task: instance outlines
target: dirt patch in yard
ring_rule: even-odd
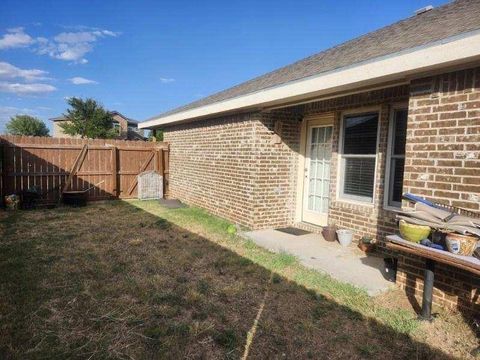
[[[447,339],[446,330],[469,329],[447,318],[428,326],[417,323],[409,309],[390,309],[387,301],[381,304],[358,290],[301,267],[294,257],[284,254],[271,254],[227,232],[228,223],[197,209],[163,209],[154,202],[111,202],[78,209],[59,209],[1,214],[0,271],[0,358],[181,358],[206,359],[243,358],[247,345],[249,359],[292,358],[367,359],[371,358],[434,359],[467,358],[475,345],[475,335],[465,330],[463,342],[447,348],[433,337],[421,334],[440,332]]]

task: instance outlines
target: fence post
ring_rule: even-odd
[[[158,149],[155,150],[154,165],[154,171],[162,173],[160,171],[160,169],[159,162],[161,158],[160,157],[160,150]]]
[[[164,196],[166,199],[169,195],[169,147],[165,148],[167,149],[162,149],[162,159],[163,171],[162,171],[164,178]]]
[[[4,196],[8,194],[7,183],[8,179],[7,168],[7,144],[3,142],[2,146],[1,159],[0,157],[1,163],[1,183],[0,194],[1,198],[0,200],[0,204],[3,204],[4,198]]]
[[[114,197],[118,197],[119,195],[118,180],[118,151],[116,146],[115,145],[112,149],[112,192],[111,192]]]

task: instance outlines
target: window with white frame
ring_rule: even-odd
[[[347,115],[343,116],[341,163],[341,172],[340,197],[342,198],[365,202],[372,203],[374,194],[376,158],[379,116],[378,112],[370,112],[368,113]]]
[[[404,108],[396,108],[398,109],[393,109],[389,129],[389,140],[387,152],[386,187],[386,191],[385,195],[386,199],[386,205],[393,207],[401,207],[401,203],[405,160],[405,154],[406,134],[408,114],[408,109]]]

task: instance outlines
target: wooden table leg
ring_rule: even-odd
[[[431,313],[433,294],[434,273],[435,269],[435,261],[430,259],[426,259],[425,265],[424,278],[424,285],[421,314],[419,318],[422,320],[432,321],[433,319]]]

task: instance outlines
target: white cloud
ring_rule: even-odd
[[[167,83],[171,83],[176,81],[175,79],[171,78],[160,78],[160,80],[161,82],[166,84]]]
[[[18,96],[29,95],[39,95],[57,90],[54,86],[47,84],[37,82],[50,79],[46,76],[49,72],[37,69],[22,69],[6,62],[0,62],[0,92],[12,93]],[[22,81],[22,83],[17,81]]]
[[[94,28],[83,26],[77,26],[69,28],[76,31],[67,31],[59,33],[52,38],[40,37],[34,38],[25,32],[22,27],[8,29],[6,33],[0,37],[0,50],[11,48],[30,47],[38,54],[43,55],[47,55],[53,58],[66,61],[83,64],[89,62],[85,57],[87,53],[93,51],[94,45],[99,39],[110,37],[116,37],[121,34],[110,30]]]
[[[53,58],[66,61],[83,64],[87,63],[88,61],[85,57],[85,55],[93,50],[95,42],[102,38],[109,37],[115,37],[120,34],[109,30],[93,29],[87,31],[65,32],[58,34],[51,40],[41,37],[37,38],[36,41],[38,45],[37,52],[39,54],[46,54]]]
[[[29,82],[50,79],[45,76],[48,72],[42,70],[36,69],[21,69],[9,63],[5,62],[0,62],[0,79],[12,79],[19,78],[25,81]]]
[[[0,81],[0,92],[12,93],[18,96],[31,95],[39,95],[51,92],[58,90],[53,86],[48,84],[38,83],[30,83],[26,84],[20,83],[15,83]]]
[[[69,79],[70,82],[75,85],[93,84],[98,84],[98,82],[93,80],[88,79],[81,77],[74,77]]]
[[[84,43],[92,42],[96,41],[96,35],[91,32],[64,32],[55,36],[54,39],[57,43],[65,43],[69,44]]]
[[[0,49],[4,49],[24,47],[31,45],[35,41],[32,37],[25,33],[22,27],[7,29],[7,33],[3,35],[0,39]]]
[[[121,34],[119,33],[121,32],[113,32],[109,30],[102,30],[102,33],[107,36],[110,36],[115,37]]]

